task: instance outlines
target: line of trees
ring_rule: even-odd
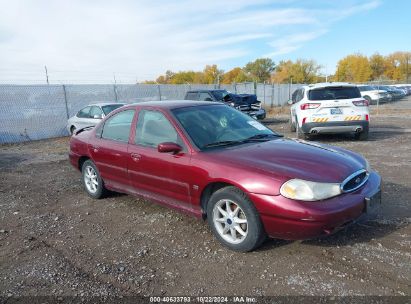
[[[409,83],[409,78],[411,71],[411,52],[395,52],[386,56],[376,53],[369,57],[363,55],[358,53],[349,55],[345,57],[338,62],[336,71],[334,75],[325,75],[321,72],[323,67],[314,60],[298,59],[294,61],[289,60],[280,62],[276,65],[271,58],[260,58],[248,63],[243,67],[237,67],[225,72],[216,65],[208,65],[201,71],[187,71],[173,72],[168,70],[164,75],[160,75],[155,81],[147,81],[144,83],[175,84],[197,83],[202,84],[213,84],[218,83],[227,84],[254,81],[261,83],[265,82],[270,83],[313,83],[327,80],[332,81],[364,82],[371,81],[385,81],[389,80],[398,81]]]

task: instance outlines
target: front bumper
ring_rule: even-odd
[[[371,172],[367,183],[361,188],[353,192],[342,194],[336,197],[321,201],[315,202],[306,202],[291,200],[280,195],[274,196],[250,193],[249,195],[259,213],[266,232],[270,237],[282,239],[297,240],[310,239],[331,234],[337,231],[356,220],[366,212],[366,199],[371,197],[381,189],[381,177],[375,172]]]
[[[364,120],[358,121],[338,121],[332,122],[316,123],[312,122],[303,124],[301,128],[303,133],[310,134],[310,133],[317,134],[327,134],[355,132],[359,132],[369,127],[369,122]]]
[[[262,120],[266,118],[266,111],[264,109],[260,109],[256,111],[255,110],[247,111],[241,111],[247,114],[253,118],[258,120]]]

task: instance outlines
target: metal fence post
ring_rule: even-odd
[[[159,84],[158,86],[158,90],[159,98],[160,102],[162,100],[161,93],[161,88]]]
[[[270,107],[273,108],[274,104],[274,96],[275,92],[274,87],[274,83],[272,83],[271,88],[272,89],[271,94],[271,103]]]
[[[234,93],[237,94],[237,84],[238,83],[234,82]]]
[[[114,84],[113,87],[115,99],[116,102],[118,102],[118,97],[117,93],[116,84]]]
[[[65,85],[62,85],[63,90],[63,94],[65,105],[67,119],[69,119],[70,115],[69,117],[69,112],[67,98],[66,88]]]
[[[264,80],[263,87],[263,103],[265,107],[266,101],[265,86],[265,82]]]

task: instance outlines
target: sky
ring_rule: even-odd
[[[262,57],[269,57],[277,64],[280,60],[313,59],[322,66],[322,73],[333,74],[338,60],[350,54],[361,53],[368,56],[378,52],[384,55],[397,51],[411,51],[411,0],[346,0],[342,1],[328,0],[307,1],[287,0],[181,0],[177,1],[165,0],[120,0],[116,1],[96,0],[45,1],[41,0],[0,0],[0,84],[11,83],[46,83],[45,66],[47,66],[50,83],[133,83],[154,79],[165,71],[202,70],[206,64],[216,64],[225,71]]]

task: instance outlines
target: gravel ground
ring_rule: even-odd
[[[373,115],[370,139],[365,142],[358,142],[347,136],[322,136],[315,140],[354,150],[366,156],[372,165],[383,177],[383,206],[379,214],[327,238],[300,242],[269,240],[258,251],[243,254],[230,251],[220,246],[205,223],[152,203],[130,196],[117,194],[100,201],[89,198],[81,186],[79,173],[69,165],[67,158],[68,138],[62,138],[26,143],[0,146],[0,296],[45,295],[237,295],[410,295],[411,255],[410,221],[411,217],[411,126],[410,99],[379,108],[379,115]],[[291,137],[296,136],[288,131],[287,116],[282,115],[270,120],[269,127]]]

